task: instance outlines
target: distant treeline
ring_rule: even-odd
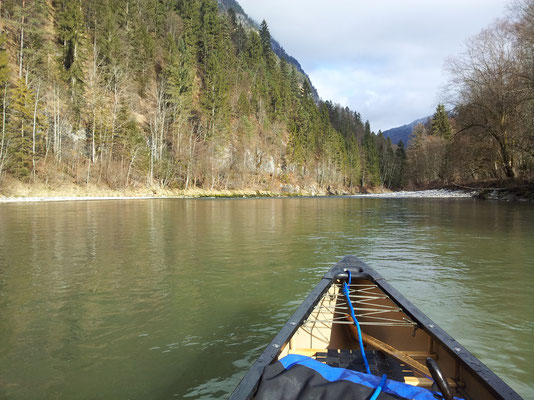
[[[329,102],[315,102],[307,79],[272,51],[269,29],[264,20],[259,32],[242,24],[233,11],[219,14],[216,0],[4,0],[0,2],[0,81],[2,122],[0,144],[0,177],[12,176],[22,180],[37,180],[53,183],[66,178],[80,184],[91,183],[120,187],[135,185],[155,185],[185,189],[195,187],[211,188],[276,187],[287,184],[354,187],[359,186],[400,186],[405,154],[402,148],[395,152],[389,140],[371,132],[370,125],[357,113]]]
[[[447,69],[451,77],[445,99],[452,105],[450,122],[443,106],[439,106],[430,124],[416,126],[407,154],[408,158],[404,182],[417,186],[447,183],[520,179],[532,181],[534,177],[534,0],[521,0],[513,3],[510,17],[497,22],[469,41],[464,53],[448,62]]]

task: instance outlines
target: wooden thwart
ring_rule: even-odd
[[[422,387],[424,388],[431,389],[434,382],[430,379],[426,378],[414,377],[410,376],[406,376],[405,378],[404,376],[404,383],[414,386]],[[456,382],[451,379],[447,379],[448,383],[451,388],[455,388],[457,386]]]
[[[430,372],[427,367],[411,357],[405,353],[398,350],[374,337],[362,332],[362,338],[363,342],[394,357],[405,364],[409,366],[414,370],[426,376],[431,376]],[[356,326],[350,325],[351,331],[354,337],[358,340],[358,332]],[[347,320],[354,322],[352,318],[347,315]]]
[[[400,351],[415,359],[420,358],[425,359],[429,357],[435,359],[437,359],[437,357],[436,353],[430,353],[426,351]]]

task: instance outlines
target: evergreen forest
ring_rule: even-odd
[[[396,151],[389,140],[372,132],[370,125],[358,113],[328,101],[316,100],[309,79],[285,60],[274,54],[268,25],[264,20],[258,30],[244,23],[232,8],[220,11],[216,0],[1,0],[0,79],[2,122],[0,142],[0,178],[55,185],[67,180],[79,185],[94,184],[112,188],[145,187],[224,189],[254,188],[281,192],[285,187],[318,191],[322,188],[341,190],[378,186],[400,187],[405,151]]]

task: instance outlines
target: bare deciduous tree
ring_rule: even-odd
[[[530,120],[526,116],[532,108],[534,75],[534,65],[531,60],[532,46],[526,51],[519,32],[518,24],[511,21],[500,21],[482,32],[468,43],[466,51],[460,56],[450,61],[447,68],[452,77],[449,88],[450,102],[455,106],[456,120],[459,126],[457,132],[471,134],[485,138],[495,145],[497,157],[495,161],[506,178],[514,178],[518,176],[518,171],[524,164],[524,155],[530,146],[524,141],[533,128],[525,126]],[[528,10],[534,11],[534,2],[530,0],[522,4],[529,4]]]

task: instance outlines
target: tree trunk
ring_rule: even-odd
[[[3,101],[2,124],[2,135],[0,143],[0,178],[1,176],[4,162],[7,151],[5,139],[6,116],[6,111],[7,89],[7,84],[5,84],[4,89]]]
[[[96,123],[96,102],[97,92],[96,94],[97,86],[97,57],[96,36],[96,32],[95,34],[93,44],[93,68],[91,80],[92,86],[92,115],[93,119],[92,123],[91,142],[91,163],[94,164],[96,155],[95,137]]]
[[[92,130],[91,157],[91,163],[94,164],[95,162],[96,153],[95,138],[96,119],[96,115],[93,109],[93,117]]]
[[[120,101],[120,94],[117,87],[117,85],[115,82],[113,93],[113,101],[112,114],[111,135],[111,139],[109,151],[109,164],[111,163],[113,155],[114,139],[115,139],[116,131],[117,125],[116,127],[117,120],[118,108]]]
[[[129,179],[131,171],[133,164],[135,161],[139,148],[137,148],[135,149],[128,167],[126,179],[126,187],[128,187],[129,183]]]
[[[35,157],[36,153],[36,129],[37,115],[37,111],[39,99],[40,85],[40,81],[37,88],[35,103],[34,108],[33,122],[32,139],[32,175],[34,180],[35,180],[36,167]]]
[[[506,133],[499,135],[493,133],[492,135],[499,145],[501,160],[502,167],[506,177],[511,179],[515,178],[515,172],[513,166],[513,160],[510,154],[509,148],[506,142]]]
[[[3,154],[5,141],[5,137],[6,119],[6,112],[7,92],[7,84],[5,84],[4,89],[3,100],[2,111],[3,109],[2,116],[2,138],[0,144],[0,156]]]

